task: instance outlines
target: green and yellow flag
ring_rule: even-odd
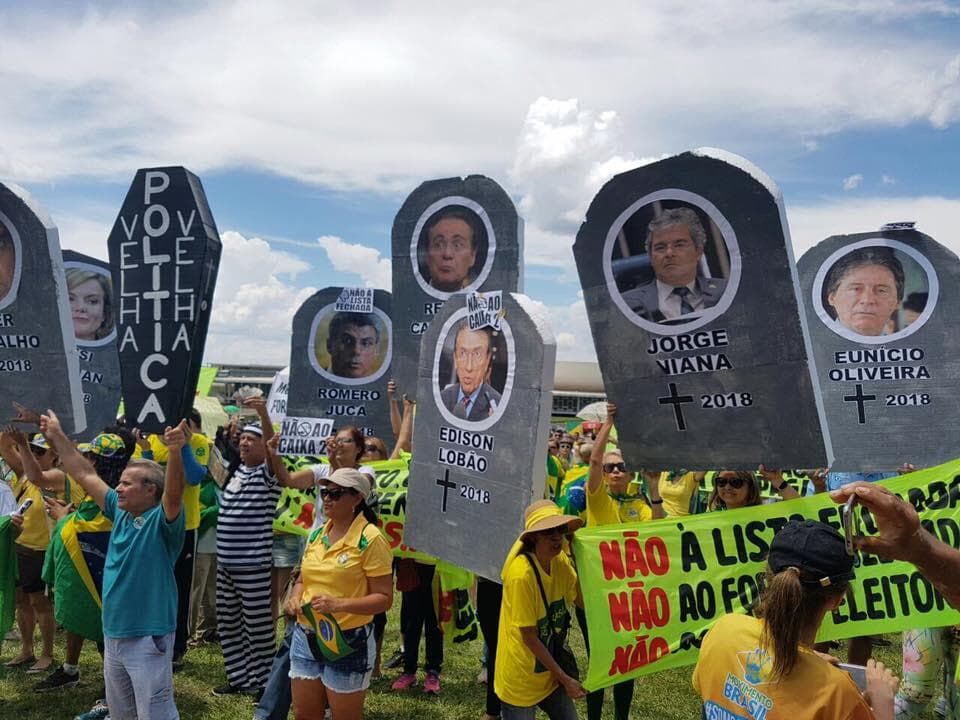
[[[18,566],[15,551],[15,543],[12,524],[9,516],[0,517],[0,639],[12,627],[15,613],[15,596],[16,582],[18,578]]]
[[[319,649],[327,660],[335,661],[353,653],[356,649],[349,645],[343,635],[339,625],[331,614],[323,613],[315,610],[310,603],[306,603],[301,606],[301,611],[315,635]]]

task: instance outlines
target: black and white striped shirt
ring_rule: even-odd
[[[281,490],[276,478],[271,475],[267,463],[251,467],[241,464],[224,487],[218,513],[217,528],[217,559],[219,564],[235,566],[268,566],[272,564],[273,526],[275,511]]]

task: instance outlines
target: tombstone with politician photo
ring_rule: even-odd
[[[108,245],[113,286],[117,290],[114,312],[125,412],[128,421],[145,432],[162,433],[163,428],[187,416],[192,408],[204,350],[222,245],[199,178],[181,166],[138,170],[109,236]]]
[[[671,157],[615,176],[597,194],[578,233],[574,253],[607,396],[619,406],[620,441],[631,463],[654,469],[753,468],[773,458],[787,466],[821,466],[830,460],[830,445],[817,395],[817,381],[803,324],[792,253],[779,190],[764,173],[744,159],[721,150],[707,149]]]
[[[512,542],[522,528],[523,510],[535,499],[543,497],[547,439],[551,409],[556,348],[553,334],[541,310],[524,295],[494,292],[459,294],[448,300],[423,338],[420,357],[419,386],[404,540],[407,545],[493,579],[499,578],[499,568]],[[484,542],[477,544],[478,532],[482,527]]]
[[[371,288],[331,287],[315,293],[302,304],[294,316],[286,409],[285,415],[302,418],[330,418],[337,429],[350,424],[357,427],[367,436],[376,436],[392,447],[389,399],[386,390],[394,354],[391,331],[391,293]]]
[[[67,432],[81,432],[86,426],[80,375],[80,366],[57,228],[50,217],[26,190],[12,184],[0,184],[0,419],[6,422],[15,415],[13,402],[17,402],[36,412],[54,409]]]
[[[74,335],[78,348],[80,360],[80,371],[87,424],[87,428],[81,433],[73,435],[75,440],[90,441],[105,427],[115,422],[121,398],[120,371],[116,340],[117,335],[114,314],[117,300],[108,263],[71,250],[63,250],[63,261]]]
[[[834,469],[856,471],[891,471],[906,462],[920,467],[938,464],[957,456],[955,437],[960,421],[960,408],[954,400],[960,388],[960,339],[953,330],[959,302],[960,264],[956,255],[908,223],[895,223],[876,232],[831,236],[803,254],[798,266],[825,409],[835,452]],[[911,438],[908,443],[890,442],[900,436]]]
[[[465,178],[449,178],[423,182],[405,201],[395,219],[392,232],[394,377],[401,391],[412,395],[416,390],[417,361],[421,338],[445,301],[455,293],[490,290],[517,291],[522,289],[522,222],[511,199],[495,181],[483,176],[472,175]]]

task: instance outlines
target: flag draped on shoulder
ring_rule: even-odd
[[[18,568],[15,551],[15,543],[12,523],[9,516],[0,517],[0,638],[12,627],[15,611],[15,592],[18,575]]]

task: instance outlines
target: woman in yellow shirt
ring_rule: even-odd
[[[331,473],[319,491],[327,523],[312,532],[308,539],[299,579],[291,591],[288,612],[299,617],[290,644],[290,675],[295,718],[305,720],[323,717],[326,707],[330,707],[334,720],[358,720],[362,718],[365,692],[369,685],[376,653],[372,616],[390,609],[392,602],[392,556],[387,542],[378,529],[376,515],[365,503],[371,492],[371,477],[352,468],[340,468]]]

